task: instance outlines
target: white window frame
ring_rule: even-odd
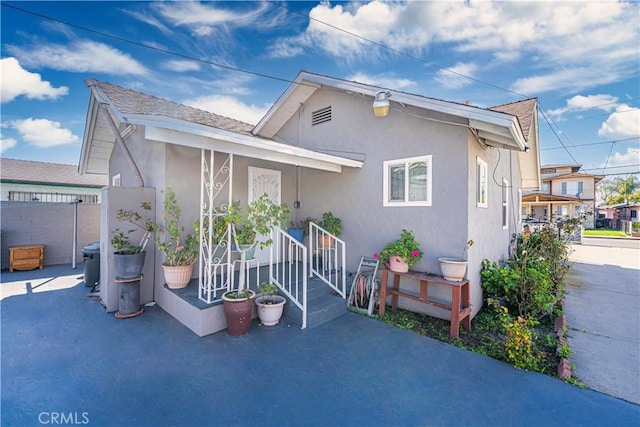
[[[432,155],[421,156],[385,161],[383,163],[383,206],[388,207],[428,206],[432,206]],[[409,201],[409,173],[407,172],[411,164],[425,161],[427,169],[426,201]],[[390,190],[389,181],[389,169],[393,166],[402,166],[403,164],[405,168],[405,194],[404,201],[391,201],[389,195]]]
[[[502,201],[501,205],[502,209],[501,208],[502,214],[502,229],[508,229],[509,205],[509,195],[510,193],[509,182],[506,178],[502,178]]]
[[[488,208],[488,163],[479,157],[477,157],[476,178],[477,183],[476,190],[476,197],[477,207]],[[484,190],[484,200],[481,198]]]

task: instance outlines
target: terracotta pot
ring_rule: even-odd
[[[390,265],[389,268],[391,271],[400,273],[404,273],[408,272],[409,268],[408,264],[405,260],[405,259],[395,255],[390,257],[389,262]]]
[[[180,289],[186,287],[190,282],[193,270],[194,264],[183,266],[169,266],[162,264],[166,283],[168,287],[172,289]]]
[[[333,247],[335,242],[335,239],[332,237],[328,235],[324,235],[321,240],[321,246],[323,249],[327,249]]]
[[[248,334],[251,324],[252,315],[254,304],[253,299],[256,295],[254,291],[250,291],[250,298],[238,299],[229,298],[228,294],[238,291],[229,291],[222,295],[225,319],[226,319],[228,334],[234,336],[242,336]]]

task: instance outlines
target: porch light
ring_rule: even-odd
[[[389,112],[389,106],[390,104],[388,99],[392,94],[388,91],[378,91],[375,96],[373,104],[373,108],[375,117],[386,117]]]

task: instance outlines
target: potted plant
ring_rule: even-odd
[[[156,223],[149,218],[149,213],[151,210],[151,202],[141,202],[140,206],[145,213],[141,215],[138,211],[121,209],[116,212],[116,219],[121,222],[128,222],[134,228],[129,228],[125,230],[119,228],[113,229],[111,244],[114,249],[114,263],[116,271],[116,277],[119,279],[133,279],[141,277],[141,275],[146,255],[145,250],[152,233],[156,231],[158,227]],[[137,231],[144,231],[140,243],[136,244],[131,241],[132,235]]]
[[[422,258],[423,254],[420,248],[420,243],[415,238],[411,231],[403,229],[400,236],[396,241],[387,243],[382,251],[373,255],[387,268],[395,272],[405,273],[416,263]]]
[[[271,232],[272,228],[280,226],[288,221],[289,209],[286,204],[276,204],[270,200],[266,193],[252,202],[243,210],[238,202],[233,202],[226,217],[227,224],[231,227],[232,240],[240,254],[239,286],[237,290],[227,291],[222,297],[229,335],[245,335],[249,330],[253,305],[252,300],[255,296],[255,292],[248,289],[245,283],[245,265],[247,258],[247,253],[252,250],[258,245],[262,248],[272,245]]]
[[[304,239],[304,236],[308,235],[309,229],[309,222],[317,222],[313,217],[309,217],[297,222],[291,222],[287,232],[297,240],[302,243]]]
[[[199,254],[199,242],[195,230],[184,235],[184,228],[181,224],[181,209],[177,201],[176,194],[172,188],[168,188],[166,194],[163,207],[165,224],[158,229],[162,231],[163,236],[156,234],[156,242],[158,250],[165,255],[165,260],[162,264],[166,282],[168,287],[174,289],[182,288],[186,287],[191,279],[193,268]],[[165,241],[164,234],[168,235],[169,239]]]
[[[468,240],[462,251],[461,258],[439,258],[440,266],[442,274],[445,279],[460,282],[463,278],[467,269],[467,264],[468,262],[465,258],[465,254],[469,248],[473,245],[474,241],[472,240]]]
[[[286,300],[283,296],[278,295],[278,288],[275,284],[268,282],[264,282],[260,285],[259,290],[260,295],[254,300],[257,307],[258,315],[263,325],[268,326],[272,326],[277,324],[282,316],[284,307]]]
[[[333,213],[329,211],[322,213],[322,221],[319,225],[329,233],[336,237],[340,237],[342,229],[341,219],[335,217]],[[329,248],[333,246],[334,242],[333,236],[323,235],[322,246],[324,248]]]

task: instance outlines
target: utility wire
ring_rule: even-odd
[[[545,111],[541,108],[538,109],[549,126],[551,130],[558,140],[567,153],[571,158],[574,162],[575,164],[579,164],[579,163],[569,151],[566,146],[557,133],[551,124],[549,119]]]
[[[640,137],[632,137],[623,139],[616,140],[604,141],[600,142],[588,143],[572,145],[572,147],[581,147],[599,145],[609,144],[621,142],[624,142],[632,140],[640,139]],[[553,147],[549,148],[540,148],[540,151],[557,150],[564,149],[564,147]]]

